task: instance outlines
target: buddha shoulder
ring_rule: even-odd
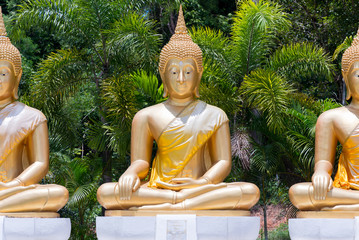
[[[224,121],[228,121],[228,118],[225,112],[220,108],[213,105],[207,104],[206,103],[207,107],[206,105],[206,111],[210,113],[211,115],[216,116],[219,118],[220,118]]]
[[[343,124],[343,122],[350,121],[354,120],[356,117],[352,112],[348,110],[348,108],[343,106],[338,108],[328,110],[324,112],[318,117],[317,124],[319,124],[327,126],[334,126]]]
[[[12,116],[14,120],[20,120],[23,122],[29,121],[30,122],[39,124],[47,120],[44,114],[40,111],[36,109],[26,105],[20,102],[14,102],[12,107],[10,108],[12,109],[10,115],[11,116]]]
[[[144,124],[144,123],[148,124],[149,121],[157,116],[158,118],[158,113],[164,110],[163,103],[159,103],[161,104],[158,104],[144,108],[137,112],[134,117],[133,120],[132,124],[137,124],[141,123]]]

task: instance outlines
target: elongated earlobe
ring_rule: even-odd
[[[22,71],[21,69],[17,76],[15,76],[15,84],[13,90],[13,97],[16,101],[19,97],[18,95],[18,91],[20,80],[22,75]]]
[[[194,89],[194,93],[193,93],[196,98],[199,98],[200,97],[199,92],[199,87],[198,86]]]
[[[198,82],[199,81],[197,84],[196,88],[194,90],[194,95],[197,99],[198,98],[200,97],[199,90],[201,80],[203,72],[203,68],[201,72],[199,72]]]
[[[351,97],[351,92],[349,86],[347,75],[342,71],[343,79],[344,77],[344,82],[346,86],[346,100],[349,100]]]
[[[163,98],[167,98],[168,96],[168,91],[166,86],[163,82]]]
[[[159,69],[160,75],[162,81],[163,87],[163,98],[169,97],[168,96],[168,91],[165,80],[163,72],[161,72],[161,69]]]

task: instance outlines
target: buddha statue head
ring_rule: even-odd
[[[354,39],[351,45],[344,53],[342,59],[342,73],[347,89],[347,98],[345,99],[349,100],[353,95],[355,93],[359,98],[359,88],[354,86],[359,84],[359,29],[357,35]],[[358,91],[355,89],[358,88]]]
[[[21,56],[19,51],[10,41],[7,35],[2,15],[1,8],[0,6],[0,101],[11,97],[13,100],[18,99],[18,88],[22,73],[21,62]]]
[[[160,56],[159,71],[163,82],[164,90],[163,96],[166,97],[169,95],[176,94],[180,97],[191,94],[195,97],[199,97],[199,86],[203,71],[202,58],[202,52],[198,45],[194,43],[189,35],[186,27],[182,9],[182,6],[180,6],[179,14],[176,28],[174,33],[169,42],[165,45],[161,51]]]

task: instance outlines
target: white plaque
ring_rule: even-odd
[[[156,215],[156,240],[197,240],[196,225],[196,215]]]

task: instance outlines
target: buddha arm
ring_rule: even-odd
[[[127,170],[123,173],[118,182],[120,199],[123,200],[130,200],[132,193],[138,189],[140,185],[140,180],[146,177],[148,173],[150,165],[152,150],[153,142],[153,138],[149,129],[147,116],[145,111],[142,110],[136,114],[134,118],[132,123],[131,136],[131,164]]]
[[[315,171],[312,177],[312,182],[314,189],[314,199],[319,200],[324,200],[328,191],[332,188],[332,181],[331,177],[335,156],[337,141],[331,113],[325,112],[319,116],[316,126],[315,147]]]
[[[132,123],[131,136],[131,164],[127,171],[130,171],[136,174],[142,179],[146,177],[148,173],[150,166],[152,152],[153,142],[153,138],[149,128],[148,121],[148,117],[145,111],[139,111],[135,116]]]
[[[214,184],[222,182],[227,177],[231,170],[231,163],[232,165],[231,156],[231,148],[229,126],[228,121],[221,126],[211,138],[208,143],[208,145],[212,162],[212,167],[204,174],[202,178],[206,179],[210,183],[214,183]]]
[[[334,163],[337,141],[338,141],[336,136],[332,118],[329,114],[323,113],[325,114],[320,115],[317,121],[316,127],[315,146],[315,171],[320,170],[326,171],[328,174],[332,174],[332,167]]]
[[[30,164],[20,175],[13,180],[5,184],[7,188],[24,185],[25,186],[37,183],[47,174],[49,166],[49,152],[48,131],[46,122],[41,123],[27,139],[25,150],[29,158]]]

